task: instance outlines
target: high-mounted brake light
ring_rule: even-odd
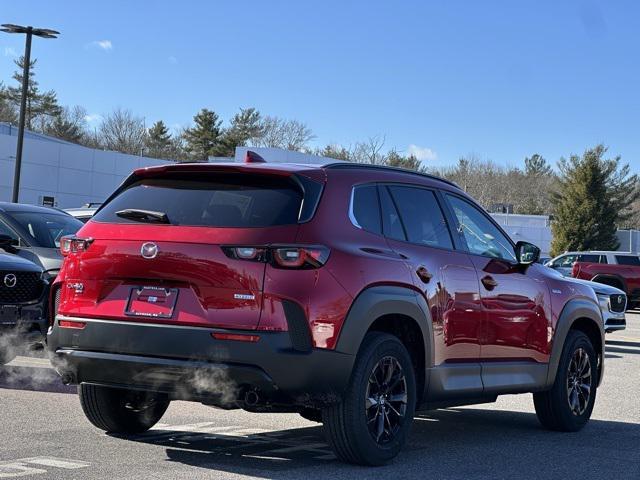
[[[305,269],[312,269],[322,267],[328,259],[330,252],[329,248],[324,246],[308,245],[280,245],[276,246],[224,246],[222,248],[227,257],[240,260],[245,260],[269,263],[276,268]]]
[[[89,238],[81,238],[74,235],[67,236],[62,236],[60,243],[60,250],[63,256],[67,256],[71,253],[75,253],[84,251],[88,249],[95,239]]]

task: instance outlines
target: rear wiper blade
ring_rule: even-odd
[[[142,222],[155,223],[170,224],[167,214],[163,212],[147,210],[137,209],[125,209],[116,212],[116,215],[120,217],[138,221]]]

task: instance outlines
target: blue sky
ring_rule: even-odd
[[[412,144],[427,164],[446,165],[469,153],[504,164],[519,165],[525,156],[538,152],[552,162],[602,141],[640,172],[640,3],[633,1],[360,1],[190,1],[174,2],[148,1],[1,1],[0,23],[15,23],[61,30],[59,40],[34,39],[33,56],[38,58],[37,76],[42,87],[56,89],[63,104],[84,106],[91,115],[103,114],[120,105],[146,118],[147,124],[160,119],[173,126],[187,125],[200,107],[212,108],[227,120],[240,107],[254,106],[264,113],[305,121],[317,135],[316,144],[339,143],[347,145],[374,135],[386,135],[386,145],[406,152]],[[13,70],[12,55],[23,52],[23,36],[0,34],[0,80],[8,81]]]

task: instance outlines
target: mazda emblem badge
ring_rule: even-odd
[[[158,247],[155,243],[151,242],[147,242],[142,245],[141,250],[141,256],[147,259],[152,259],[156,257],[159,251]]]
[[[15,274],[9,273],[11,274],[6,274],[4,277],[4,285],[8,288],[12,288],[16,286],[17,282],[17,278]]]

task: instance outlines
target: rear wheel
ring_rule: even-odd
[[[545,427],[553,430],[573,432],[581,429],[589,421],[595,401],[598,379],[597,356],[588,336],[581,331],[571,330],[567,336],[553,386],[549,391],[533,394],[536,413],[541,424]]]
[[[405,347],[396,337],[385,333],[373,332],[366,335],[356,360],[349,387],[341,402],[323,409],[323,423],[329,444],[339,458],[350,463],[365,465],[383,465],[396,457],[406,442],[413,419],[416,403],[416,384],[411,359]]]
[[[86,417],[94,426],[105,431],[115,433],[141,433],[147,430],[157,423],[165,412],[170,402],[166,395],[150,392],[144,392],[86,384],[81,384],[78,389],[81,404]]]

